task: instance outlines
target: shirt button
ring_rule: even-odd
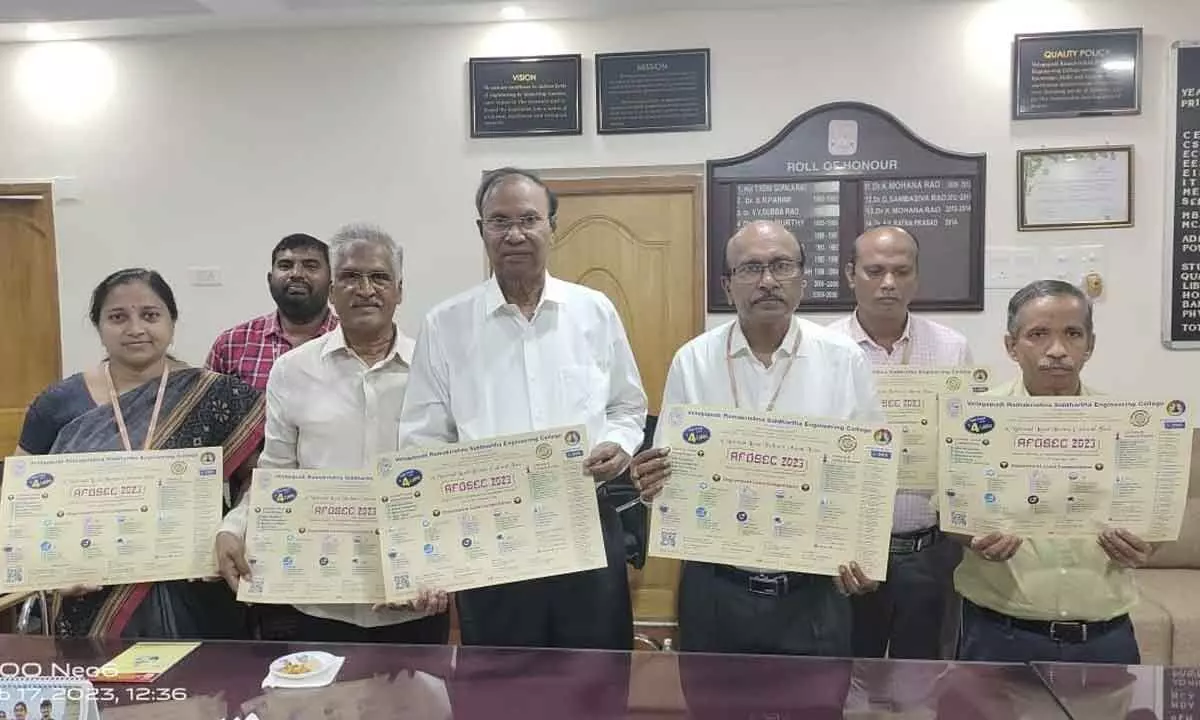
[[[1061,617],[1065,617],[1068,615],[1067,611],[1060,611],[1060,615]]]
[[[1064,568],[1060,568],[1060,573],[1061,575],[1065,575],[1067,574],[1067,570]]]

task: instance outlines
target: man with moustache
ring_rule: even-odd
[[[676,353],[668,373],[662,405],[692,404],[868,423],[885,422],[868,359],[856,343],[841,334],[794,315],[803,294],[804,251],[795,236],[779,223],[757,221],[744,226],[728,241],[723,285],[737,311],[737,318],[691,340]],[[678,602],[680,650],[724,653],[789,654],[845,657],[851,654],[851,607],[848,597],[873,590],[877,583],[868,579],[855,562],[847,562],[834,577],[688,561],[683,566]],[[652,500],[670,478],[670,458],[660,433],[654,448],[637,454],[630,472],[646,501]],[[833,697],[845,698],[846,685],[830,686]]]
[[[285,236],[272,251],[272,266],[267,276],[268,287],[277,307],[275,311],[240,324],[221,333],[213,344],[205,366],[212,371],[237,377],[261,392],[265,388],[273,363],[286,352],[337,327],[338,318],[329,310],[330,270],[328,245],[305,233]]]
[[[393,318],[402,295],[402,250],[385,232],[371,226],[351,225],[340,229],[332,240],[333,304],[341,320],[341,327],[280,357],[275,363],[266,386],[267,410],[264,447],[257,467],[344,470],[372,467],[377,455],[398,449],[398,418],[408,381],[413,342],[397,330]],[[425,593],[409,608],[343,604],[275,606],[260,621],[263,640],[325,642],[445,643],[449,629],[446,594]],[[244,539],[249,513],[247,494],[224,520],[214,545],[220,573],[235,592],[240,579],[252,575],[245,557]]]
[[[938,518],[931,492],[900,490],[896,496],[887,580],[877,592],[853,598],[855,657],[888,657],[904,659],[936,659],[952,648],[958,608],[952,581],[953,570],[961,557],[961,546],[946,540],[938,528]],[[853,339],[875,366],[895,365],[951,368],[965,366],[973,362],[966,338],[953,329],[908,312],[918,289],[918,243],[910,233],[900,227],[882,226],[867,230],[855,240],[853,257],[845,269],[846,278],[856,296],[856,311],[828,327]]]
[[[1139,598],[1132,570],[1146,563],[1154,547],[1125,529],[1106,529],[1096,538],[1026,538],[994,532],[981,537],[952,536],[968,548],[955,575],[956,587],[963,598],[962,629],[959,647],[959,660],[994,662],[1052,662],[1140,664],[1140,653],[1128,613]],[[1008,304],[1007,353],[1020,366],[1021,376],[987,394],[1017,397],[1099,395],[1082,383],[1080,373],[1094,350],[1093,307],[1084,293],[1072,284],[1056,280],[1041,280],[1030,284],[1015,293]]]
[[[556,219],[557,197],[536,175],[513,167],[488,172],[476,192],[477,226],[493,269],[491,279],[438,305],[426,317],[416,343],[411,379],[401,419],[400,435],[405,446],[472,441],[575,424],[586,425],[590,449],[583,466],[599,485],[619,476],[643,438],[647,403],[636,363],[619,315],[611,301],[600,292],[555,278],[546,269]],[[615,506],[601,498],[600,511],[608,563],[606,568],[466,591],[456,594],[464,645],[559,647],[630,650],[632,646],[632,615],[625,563],[624,532]]]

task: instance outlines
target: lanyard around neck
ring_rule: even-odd
[[[790,371],[801,340],[801,333],[797,331],[788,357],[784,369],[777,382],[764,412],[772,412],[787,376]],[[726,362],[731,392],[735,408],[740,408],[740,400],[733,365],[732,342],[733,333],[737,323],[731,324],[727,337]]]
[[[104,366],[104,372],[107,383],[110,401],[124,449],[132,452],[132,445],[111,373],[108,361]],[[169,368],[165,360],[155,402],[142,450],[149,450],[157,424],[164,398],[169,372]]]

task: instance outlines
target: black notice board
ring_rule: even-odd
[[[922,140],[886,111],[864,103],[839,102],[817,107],[791,121],[773,140],[742,156],[707,162],[708,204],[707,288],[709,312],[734,312],[721,286],[726,242],[740,226],[757,219],[775,220],[790,228],[805,248],[807,289],[801,310],[851,310],[855,302],[844,273],[856,237],[869,227],[895,224],[911,232],[920,242],[920,290],[912,306],[914,310],[979,311],[983,309],[984,263],[984,211],[986,159],[984,154],[961,154],[941,149]]]
[[[1200,668],[1169,667],[1163,669],[1162,698],[1163,720],[1189,720],[1200,715]]]
[[[1172,177],[1174,190],[1171,217],[1167,232],[1169,245],[1166,255],[1170,260],[1170,274],[1165,283],[1168,287],[1166,328],[1164,344],[1171,349],[1200,349],[1200,46],[1178,46],[1174,52],[1176,63],[1174,82],[1175,92],[1169,97],[1173,103],[1173,145]]]
[[[599,134],[687,131],[706,131],[711,129],[710,102],[711,94],[710,71],[710,51],[705,49],[599,54],[595,55],[597,111],[597,130]]]
[[[1012,116],[1015,120],[1090,115],[1137,114],[1141,109],[1142,28],[1016,35],[1014,40]]]
[[[582,133],[581,116],[581,92],[582,60],[580,54],[528,57],[475,58],[469,60],[471,138],[549,135],[574,135]]]

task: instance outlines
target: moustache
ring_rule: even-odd
[[[1042,371],[1073,371],[1074,369],[1073,364],[1067,363],[1049,363],[1045,364],[1039,364],[1038,369]]]
[[[760,296],[752,301],[752,304],[757,304],[769,301],[774,301],[783,302],[784,300],[782,295],[774,293],[769,293]]]

